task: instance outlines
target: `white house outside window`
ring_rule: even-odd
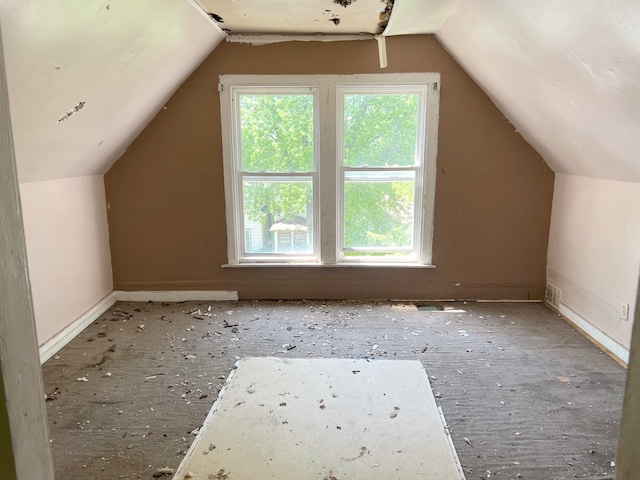
[[[368,265],[430,265],[435,183],[439,93],[439,73],[410,74],[277,76],[225,75],[220,80],[229,265],[269,264]]]

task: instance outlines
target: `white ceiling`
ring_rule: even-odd
[[[396,0],[393,9],[392,14],[384,33],[385,36],[398,35],[415,34],[436,33],[447,19],[455,10],[459,0]]]
[[[560,0],[544,2],[533,0],[463,0],[437,33],[437,38],[488,94],[519,131],[538,151],[556,172],[624,181],[640,182],[640,11],[637,3],[627,0]]]
[[[177,88],[224,37],[217,25],[249,33],[291,34],[376,32],[385,3],[375,0],[354,0],[346,8],[327,0],[201,0],[206,9],[224,18],[219,25],[190,0],[0,0],[0,6],[15,145],[21,182],[103,173],[111,166]],[[640,183],[640,57],[640,10],[629,0],[556,0],[547,3],[534,0],[397,0],[384,35],[433,33],[487,93],[521,133],[557,172]],[[341,19],[337,26],[325,18],[335,14]]]
[[[82,0],[34,1],[0,0],[0,11],[14,140],[20,182],[26,182],[104,173],[153,117],[175,90],[223,38],[223,34],[197,6],[189,1],[162,0]]]

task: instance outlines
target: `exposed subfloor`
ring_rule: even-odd
[[[489,478],[550,480],[605,478],[612,476],[626,370],[601,352],[543,304],[445,303],[445,311],[423,311],[408,303],[243,301],[239,302],[118,303],[43,366],[56,479],[151,479],[161,467],[177,468],[237,359],[247,356],[271,356],[293,358],[327,357],[420,359],[429,374],[435,396],[446,417],[459,456],[468,480]]]

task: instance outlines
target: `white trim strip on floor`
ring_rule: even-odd
[[[113,291],[90,309],[39,347],[39,353],[41,365],[51,358],[61,349],[118,301],[152,301],[161,302],[200,301],[238,301],[238,291],[137,291],[133,292],[123,291]]]
[[[194,301],[238,301],[238,291],[207,291],[115,291],[116,296],[118,301],[144,301],[167,302]]]
[[[629,359],[629,350],[614,340],[591,323],[560,302],[559,308],[556,308],[547,302],[544,302],[565,317],[568,321],[596,342],[611,354],[626,365],[628,365]]]

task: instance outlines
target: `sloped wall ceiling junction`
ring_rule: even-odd
[[[39,340],[42,344],[113,291],[103,174],[122,153],[176,89],[223,38],[223,34],[197,6],[187,0],[104,0],[17,1],[0,0],[0,18],[2,22],[12,122],[23,209],[30,273]]]
[[[586,320],[585,326],[603,332],[617,343],[629,347],[632,320],[621,319],[621,305],[626,304],[634,311],[640,261],[640,85],[640,11],[635,3],[624,0],[587,0],[576,2],[565,0],[550,2],[495,0],[462,0],[436,36],[487,93],[523,136],[530,142],[557,173],[556,178],[548,260],[548,279],[562,289],[561,311],[577,321]]]

